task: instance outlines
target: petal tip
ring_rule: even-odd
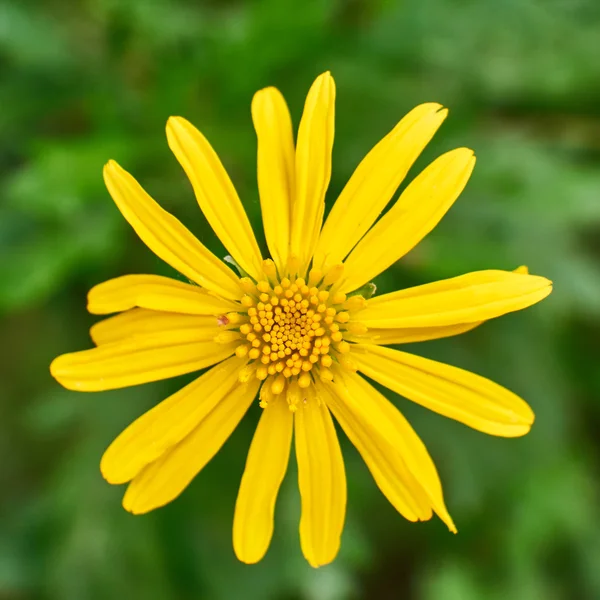
[[[533,425],[535,421],[535,413],[530,409],[529,413],[526,418],[526,424],[531,428]]]
[[[61,356],[57,357],[51,362],[49,366],[50,373],[56,380],[58,374],[57,361],[61,358],[59,357]]]
[[[436,511],[436,513],[447,527],[449,531],[454,534],[458,533],[454,522],[452,518],[444,505],[441,512]]]
[[[475,152],[473,149],[466,147],[459,147],[453,151],[454,155],[455,156],[465,160],[475,159]]]
[[[534,416],[533,413],[529,416],[522,416],[511,425],[507,430],[506,426],[501,432],[496,433],[492,433],[492,435],[497,435],[501,437],[513,438],[522,437],[526,435],[530,432],[534,422]]]
[[[118,173],[121,169],[120,165],[113,159],[109,159],[105,165],[104,166],[103,171],[106,175],[112,172],[116,172]]]
[[[59,383],[68,389],[76,389],[67,386],[63,378],[65,374],[65,361],[68,365],[68,360],[69,354],[64,354],[57,357],[51,362],[49,367],[50,373]]]
[[[170,116],[167,121],[166,128],[165,128],[169,145],[173,151],[173,144],[179,145],[182,141],[182,137],[187,135],[188,137],[194,128],[192,124],[186,119],[180,116]]]
[[[106,461],[103,456],[100,463],[100,472],[104,480],[108,483],[112,485],[118,485],[126,483],[130,480],[128,479],[124,479],[121,477],[117,477],[112,471],[112,469],[109,465],[107,459]]]
[[[325,89],[327,93],[331,93],[335,88],[335,82],[330,70],[327,70],[318,76],[315,80],[312,86],[326,86]]]
[[[119,485],[127,483],[133,479],[131,475],[128,476],[124,474],[122,467],[124,463],[121,456],[114,452],[114,441],[105,451],[102,456],[100,461],[99,468],[101,475],[106,482],[112,485]],[[123,502],[125,502],[125,498],[124,496]]]
[[[136,497],[132,498],[129,492],[131,488],[128,488],[124,496],[122,501],[122,505],[125,510],[131,514],[136,515],[141,515],[146,513],[153,509],[145,507],[140,503],[138,502]]]
[[[446,119],[449,113],[449,109],[440,104],[434,103],[434,106],[436,106],[435,112],[436,116],[437,116],[442,119],[442,121]]]
[[[256,564],[261,561],[264,557],[266,553],[266,549],[263,551],[258,553],[249,551],[248,549],[244,549],[240,548],[240,544],[234,541],[233,548],[237,559],[241,562],[248,565],[252,565]]]
[[[81,392],[90,391],[82,382],[72,378],[72,374],[70,374],[68,359],[69,354],[65,354],[58,357],[52,361],[50,368],[50,372],[53,378],[63,387],[68,390]]]
[[[167,120],[166,127],[167,131],[185,127],[188,122],[186,119],[180,116],[170,116]]]
[[[283,96],[277,88],[273,86],[267,86],[254,93],[251,104],[251,111],[254,116],[257,111],[264,110],[275,105],[278,101],[285,103]]]

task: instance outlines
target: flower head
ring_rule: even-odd
[[[300,535],[303,553],[313,567],[332,562],[339,548],[346,508],[346,486],[344,466],[332,415],[363,457],[379,488],[398,511],[410,521],[427,520],[435,512],[452,531],[457,531],[445,506],[439,477],[427,450],[407,421],[361,374],[426,407],[489,434],[509,437],[527,434],[535,418],[527,403],[506,389],[478,375],[384,346],[446,337],[469,331],[484,321],[532,305],[551,293],[551,283],[520,268],[513,272],[490,269],[374,297],[371,280],[412,249],[437,224],[465,187],[476,162],[472,151],[463,147],[440,156],[410,183],[384,216],[380,216],[416,159],[448,114],[438,103],[422,104],[410,112],[360,163],[323,224],[325,194],[330,180],[334,125],[335,84],[329,72],[319,76],[309,91],[295,145],[289,113],[282,95],[272,87],[257,92],[252,103],[252,115],[258,138],[258,184],[269,258],[264,259],[237,193],[218,157],[204,136],[182,117],[170,118],[167,127],[168,143],[190,179],[200,208],[229,252],[240,276],[215,256],[176,219],[160,208],[130,175],[112,160],[103,169],[106,186],[121,212],[148,247],[193,283],[152,275],[127,275],[99,284],[89,292],[88,309],[95,314],[117,314],[94,325],[90,332],[96,348],[57,357],[50,366],[53,376],[69,390],[99,391],[141,384],[211,367],[197,379],[138,418],[107,449],[100,464],[103,475],[112,484],[129,483],[123,503],[131,513],[144,513],[174,500],[216,453],[252,405],[263,409],[248,455],[236,505],[233,530],[234,550],[242,562],[260,561],[271,541],[276,497],[286,471],[294,436],[302,504]]]

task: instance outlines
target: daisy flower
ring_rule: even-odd
[[[133,514],[145,513],[173,501],[215,455],[249,409],[262,411],[248,454],[235,508],[232,545],[240,561],[253,564],[263,558],[272,537],[276,498],[287,468],[293,438],[301,499],[300,540],[304,557],[314,567],[332,562],[339,549],[346,509],[346,476],[334,419],[358,450],[383,494],[408,521],[425,521],[435,512],[452,531],[457,531],[445,506],[440,479],[426,448],[404,417],[364,376],[429,409],[491,435],[511,437],[527,434],[535,418],[529,406],[515,394],[482,376],[386,346],[459,335],[492,318],[530,306],[550,294],[550,280],[518,271],[485,270],[374,297],[373,279],[407,253],[434,228],[465,187],[476,161],[471,149],[458,148],[437,158],[408,185],[388,211],[380,217],[416,159],[448,114],[436,103],[421,104],[404,117],[361,161],[323,223],[334,136],[335,82],[328,72],[318,77],[308,93],[295,144],[290,115],[282,95],[272,87],[257,92],[252,102],[252,116],[258,139],[258,182],[265,236],[270,258],[263,257],[242,204],[218,156],[204,136],[181,116],[168,119],[168,144],[191,181],[200,208],[231,256],[227,258],[239,274],[216,257],[174,217],[159,207],[131,175],[112,160],[104,167],[104,179],[114,202],[144,243],[190,283],[155,275],[125,275],[97,285],[88,294],[88,310],[95,315],[117,314],[95,324],[90,333],[96,348],[58,356],[51,365],[51,373],[65,388],[81,391],[101,391],[142,384],[208,368],[200,377],[132,422],[107,449],[99,465],[109,484],[128,484],[122,505]]]

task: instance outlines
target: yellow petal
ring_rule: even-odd
[[[233,543],[236,556],[243,562],[251,564],[260,561],[266,552],[271,541],[274,525],[273,519],[277,495],[288,466],[293,426],[293,415],[284,399],[280,398],[264,409],[251,444],[236,503],[233,530]]]
[[[96,345],[106,344],[135,337],[142,337],[171,332],[179,331],[185,340],[206,341],[213,340],[224,328],[218,324],[217,317],[213,316],[180,314],[136,308],[101,321],[93,325],[90,330],[91,338]]]
[[[341,387],[344,404],[342,409],[347,420],[350,412],[350,418],[362,424],[368,432],[369,443],[383,449],[386,459],[381,464],[380,473],[395,460],[402,462],[398,475],[402,475],[403,468],[408,469],[410,476],[404,484],[413,494],[416,486],[420,488],[415,495],[415,501],[423,503],[423,492],[428,502],[426,517],[430,516],[430,506],[446,524],[451,531],[457,531],[445,505],[441,483],[435,466],[424,444],[398,409],[371,385],[356,373],[351,373],[338,369],[336,379],[341,380],[339,385],[334,386],[334,392]]]
[[[123,215],[146,245],[160,258],[185,276],[202,286],[226,298],[237,299],[241,296],[237,277],[226,265],[215,256],[199,241],[174,217],[159,206],[143,189],[134,178],[114,161],[109,161],[104,168],[104,179],[109,192]]]
[[[453,325],[434,327],[394,328],[369,328],[368,333],[361,340],[359,336],[346,336],[346,339],[360,343],[370,343],[380,345],[385,345],[411,343],[449,337],[468,332],[485,322],[483,321],[468,323],[461,323]],[[452,285],[456,283],[455,278],[438,282],[445,286],[450,285],[444,289],[452,289]],[[529,274],[527,266],[520,266],[512,272],[526,275]],[[418,287],[408,288],[414,291]],[[372,302],[377,305],[376,298]]]
[[[123,500],[123,507],[134,514],[143,514],[168,503],[180,495],[202,468],[212,459],[232,433],[254,400],[260,383],[257,379],[253,378],[247,383],[236,385],[230,393],[215,406],[190,434],[155,461],[143,469],[132,481],[128,487]]]
[[[184,169],[191,182],[200,207],[214,231],[235,260],[242,268],[255,279],[259,279],[262,274],[261,266],[262,258],[251,226],[242,204],[226,171],[214,150],[204,136],[190,123],[182,117],[171,117],[167,124],[167,135],[169,146]]]
[[[296,187],[292,213],[290,255],[298,259],[301,272],[305,270],[313,254],[323,219],[325,195],[330,181],[333,140],[334,140],[335,85],[329,71],[317,77],[308,94],[298,132],[296,152]]]
[[[88,294],[88,311],[94,314],[107,314],[124,311],[136,307],[179,313],[213,315],[218,315],[238,310],[241,306],[229,300],[223,299],[210,292],[196,286],[165,277],[154,275],[126,275],[106,281],[93,287]]]
[[[306,559],[312,567],[317,567],[330,563],[337,555],[344,523],[346,503],[346,480],[343,460],[334,426],[329,411],[324,403],[319,401],[313,396],[295,412],[295,442],[302,509],[300,525],[301,548]]]
[[[190,336],[185,337],[181,332],[176,331],[147,336],[139,339],[125,340],[102,345],[93,349],[61,355],[52,362],[49,370],[59,383],[68,389],[79,391],[101,391],[126,387],[173,377],[205,368],[223,360],[233,353],[238,342],[219,344],[212,341],[190,341]]]
[[[430,519],[432,515],[431,504],[419,482],[411,472],[397,449],[391,445],[379,429],[381,424],[389,426],[379,414],[365,415],[357,403],[362,402],[364,393],[360,391],[358,396],[352,394],[339,375],[331,386],[319,385],[318,392],[324,399],[336,419],[352,443],[357,448],[380,490],[394,507],[408,520],[413,521]]]
[[[400,328],[453,326],[461,324],[480,322],[531,306],[546,297],[552,291],[552,283],[544,277],[497,270],[488,270],[471,273],[457,277],[382,295],[369,301],[367,307],[359,313],[359,320],[368,327],[379,328]]]
[[[321,233],[315,254],[314,267],[325,270],[329,266],[340,263],[368,230],[388,203],[414,162],[431,139],[447,115],[447,111],[435,102],[419,105],[409,113],[369,152],[358,166],[332,208]]]
[[[450,337],[467,332],[477,327],[483,323],[483,321],[470,323],[453,325],[449,326],[435,327],[397,328],[369,328],[367,336],[369,343],[380,345],[384,345],[412,343]]]
[[[371,345],[357,344],[352,347],[352,360],[361,372],[397,393],[438,413],[461,422],[473,428],[489,434],[505,437],[516,437],[524,435],[529,431],[534,420],[534,415],[530,407],[518,396],[490,380],[461,369],[393,349]]]
[[[462,192],[473,170],[475,159],[471,150],[463,148],[446,153],[437,159],[412,181],[392,208],[381,218],[356,246],[346,260],[345,278],[341,286],[341,291],[347,292],[361,287],[402,257],[421,241],[437,224]]]
[[[295,153],[291,117],[283,96],[277,89],[270,87],[256,93],[252,102],[252,116],[258,140],[257,162],[258,170],[258,183],[264,228],[267,245],[271,255],[281,274],[286,266],[290,239],[290,220],[295,182]]]
[[[166,451],[185,438],[205,418],[233,387],[238,384],[237,374],[245,362],[242,358],[233,357],[212,368],[194,381],[145,413],[125,429],[112,443],[104,453],[100,466],[103,476],[109,483],[118,484],[130,481],[147,465],[156,460]]]

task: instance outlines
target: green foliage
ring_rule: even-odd
[[[260,0],[252,3],[239,0],[88,0],[3,0],[0,4],[0,330],[4,358],[0,367],[0,598],[79,600],[116,598],[229,600],[233,598],[330,600],[417,598],[425,600],[563,600],[600,598],[600,522],[598,472],[600,281],[598,233],[600,222],[600,118],[599,3],[594,0],[375,0]],[[487,437],[394,397],[424,439],[439,468],[459,534],[451,536],[440,522],[408,524],[382,498],[355,451],[345,442],[350,510],[341,554],[333,565],[316,571],[304,564],[298,542],[299,505],[293,465],[278,503],[275,540],[265,560],[254,568],[237,563],[231,547],[231,525],[236,492],[258,411],[253,411],[216,458],[175,503],[146,517],[133,517],[120,508],[121,492],[102,481],[97,464],[104,449],[127,423],[183,384],[179,379],[105,394],[76,394],[60,389],[47,372],[50,359],[62,352],[88,347],[85,293],[91,285],[121,273],[169,272],[133,235],[104,190],[101,166],[112,157],[136,175],[150,193],[222,257],[225,253],[197,208],[185,176],[168,150],[162,129],[169,115],[184,115],[205,132],[228,168],[258,233],[262,236],[255,176],[255,141],[249,110],[253,92],[268,84],[284,91],[297,124],[305,94],[313,78],[327,68],[334,72],[338,93],[334,171],[328,200],[331,204],[364,153],[416,103],[436,100],[451,107],[450,117],[416,167],[453,146],[474,147],[479,161],[467,190],[436,231],[376,283],[380,292],[482,268],[514,268],[521,264],[556,281],[553,295],[538,307],[496,321],[458,338],[416,345],[411,350],[490,376],[526,398],[536,410],[537,421],[529,436],[514,441]]]

